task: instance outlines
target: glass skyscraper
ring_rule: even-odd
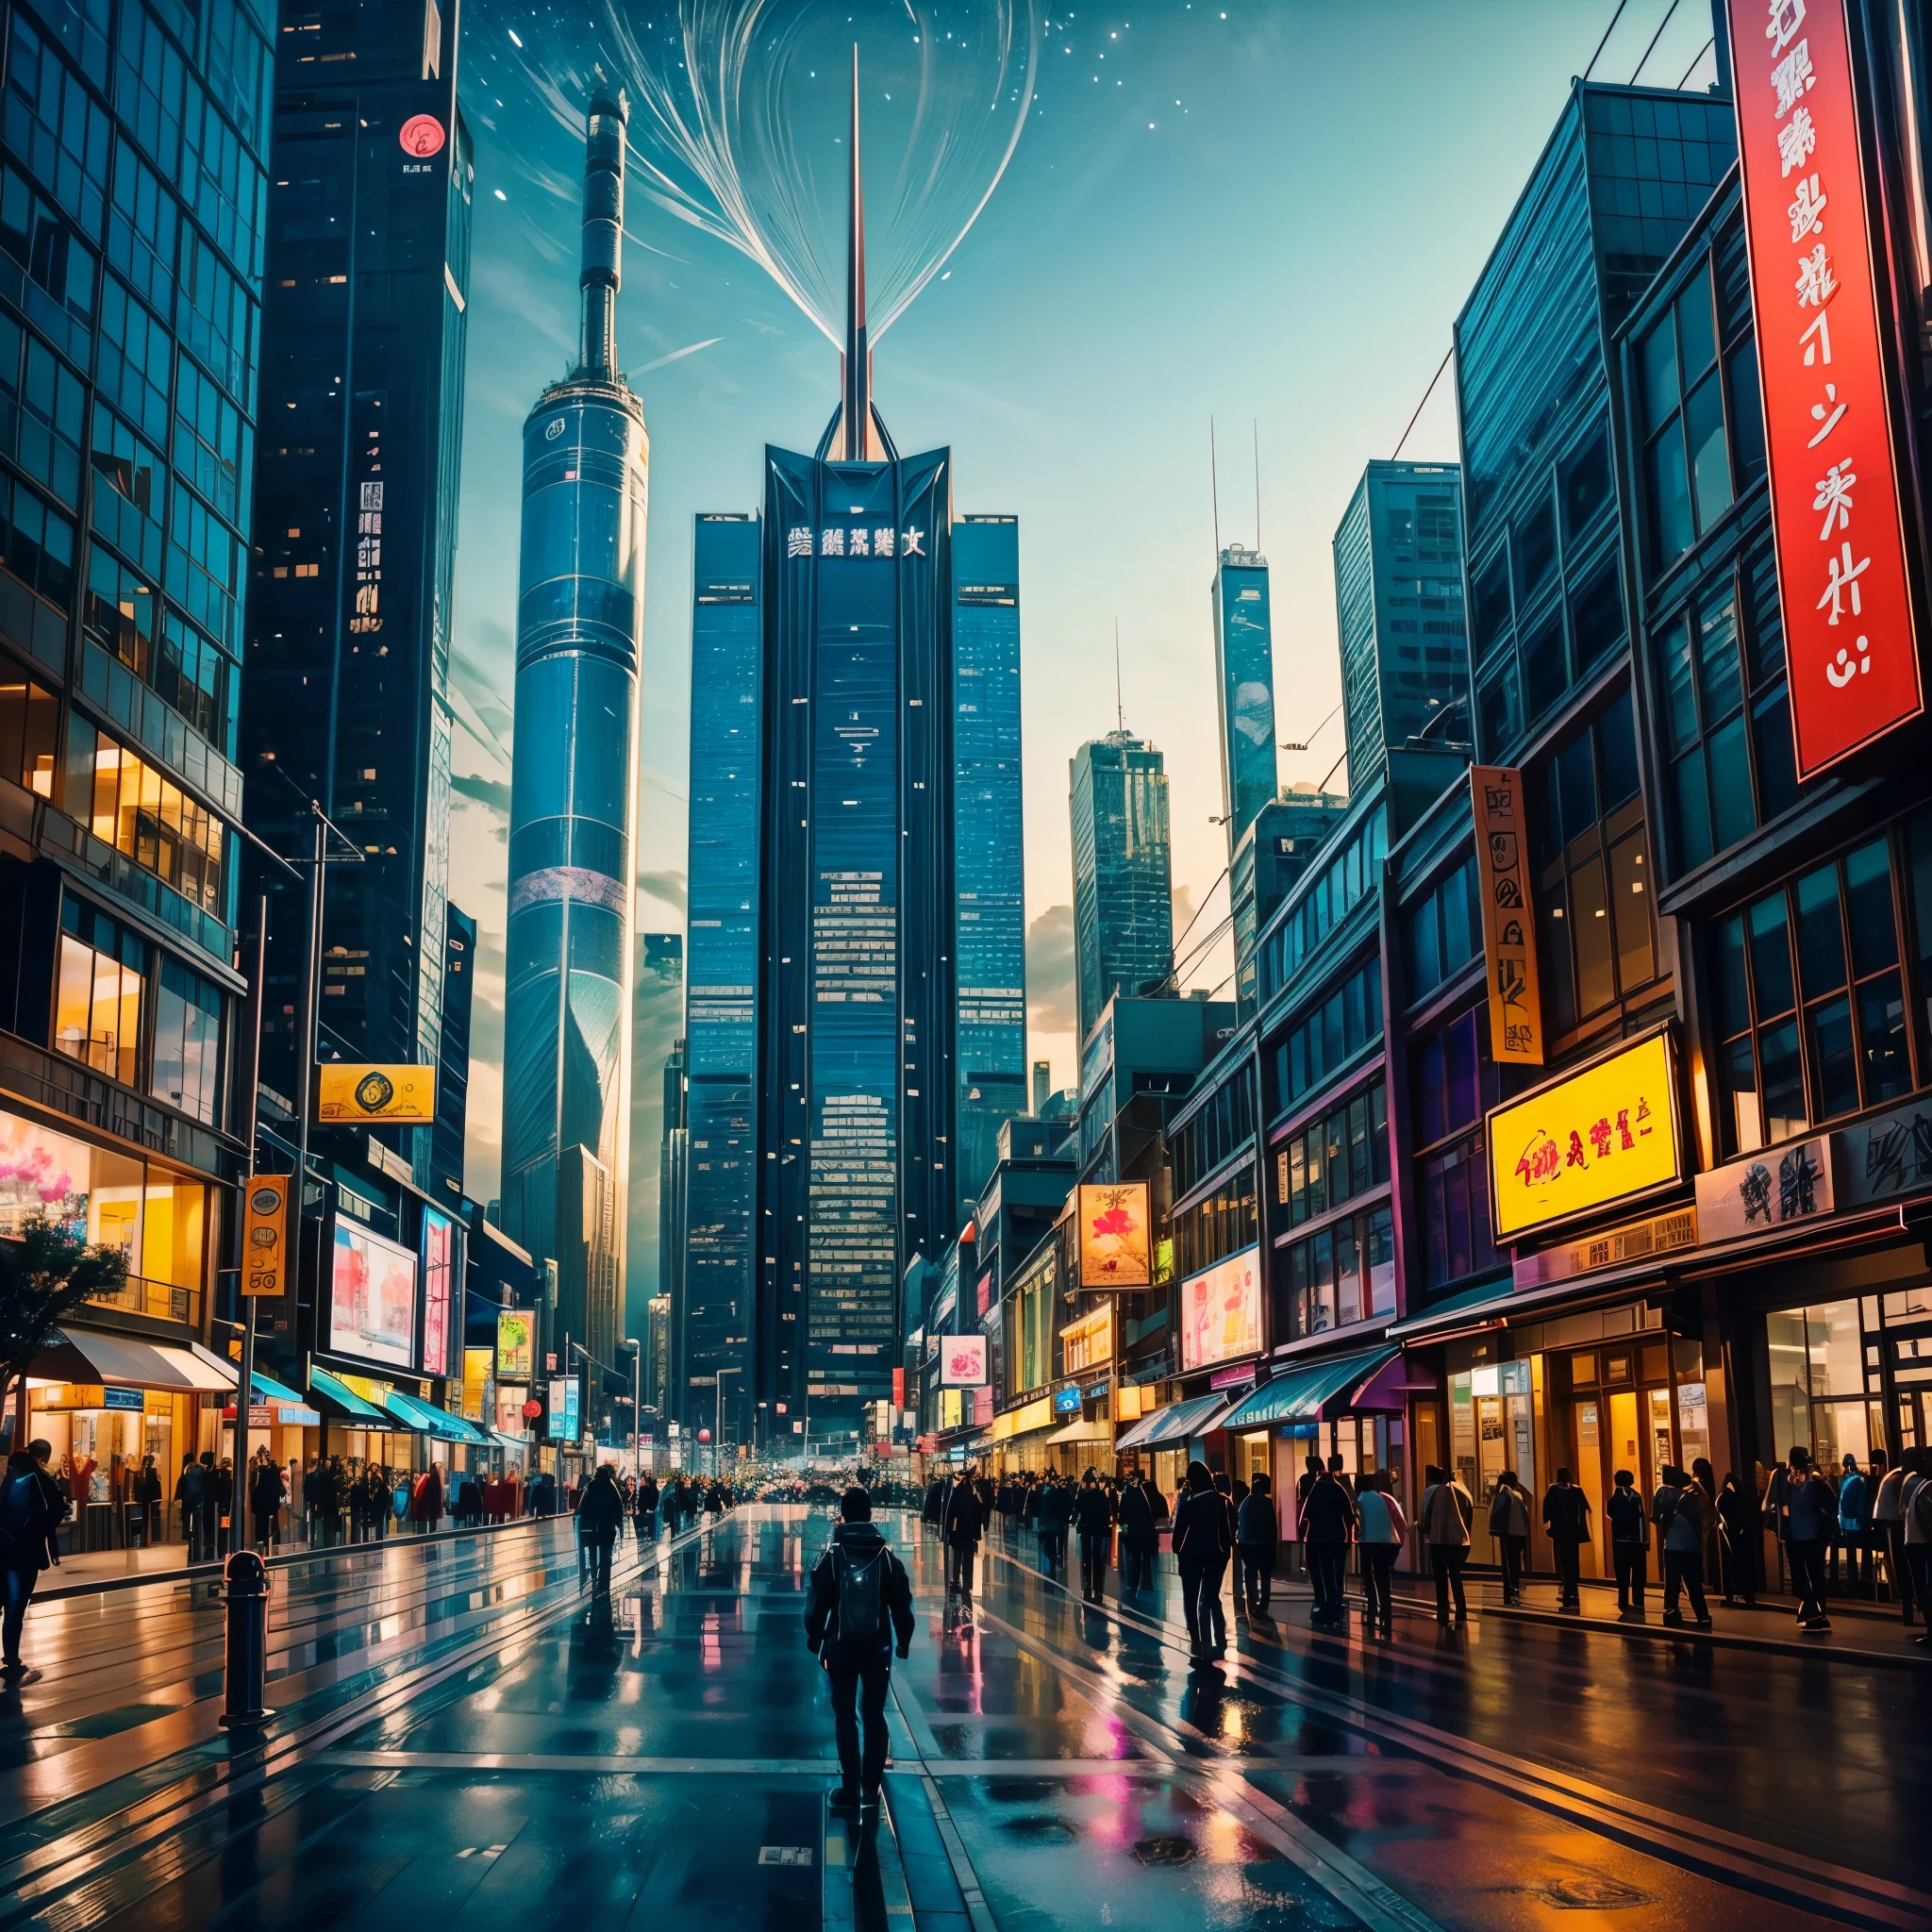
[[[1386,771],[1388,751],[1422,735],[1436,742],[1470,741],[1468,660],[1463,609],[1459,472],[1453,465],[1371,461],[1333,539],[1349,790],[1366,792]]]
[[[241,731],[250,824],[280,851],[307,851],[311,796],[358,846],[362,862],[331,868],[325,912],[318,1050],[324,1058],[438,1064],[443,1035],[452,721],[447,698],[474,172],[456,92],[457,46],[433,5],[323,13],[277,37],[274,184],[269,203],[262,359],[263,418],[274,426],[258,449],[248,661]],[[285,1092],[297,1093],[295,1023],[306,969],[306,887],[268,865],[258,880],[281,905],[272,917],[263,1076]],[[416,1184],[443,1199],[461,1175],[458,1146],[426,1127],[382,1131],[413,1163]]]
[[[958,1016],[958,1168],[960,1218],[969,1215],[997,1159],[1000,1123],[1027,1110],[1018,523],[1013,516],[961,516],[953,525]]]
[[[1082,1044],[1115,993],[1137,994],[1147,985],[1166,980],[1174,962],[1168,784],[1159,750],[1122,729],[1082,745],[1070,764],[1077,998]]]
[[[509,863],[503,1156],[503,1224],[514,1240],[558,1263],[558,1328],[610,1364],[620,1337],[629,1115],[633,812],[648,448],[641,406],[615,366],[615,301],[619,287],[626,107],[621,95],[599,92],[589,106],[582,251],[582,341],[577,368],[545,391],[525,422]]]
[[[1233,545],[1221,549],[1211,593],[1215,638],[1219,734],[1226,838],[1230,856],[1262,807],[1275,797],[1277,781],[1269,576],[1266,559],[1258,552]]]

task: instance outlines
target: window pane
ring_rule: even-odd
[[[1624,992],[1649,982],[1655,973],[1643,832],[1640,828],[1611,849],[1610,870],[1619,987]]]
[[[1337,1293],[1337,1315],[1340,1323],[1346,1324],[1360,1320],[1363,1313],[1360,1256],[1356,1221],[1344,1221],[1335,1230]]]
[[[1460,1277],[1472,1272],[1473,1262],[1469,1188],[1469,1161],[1460,1159],[1445,1175],[1448,1263],[1451,1278]]]
[[[1595,728],[1600,751],[1602,784],[1602,808],[1606,815],[1638,792],[1640,787],[1632,701],[1627,691],[1606,710]]]
[[[1594,437],[1561,468],[1559,483],[1566,537],[1573,540],[1592,522],[1610,495],[1610,480],[1607,427],[1600,427]]]
[[[1568,669],[1560,616],[1552,615],[1523,646],[1524,690],[1530,718],[1540,717],[1560,700],[1568,685]]]
[[[1699,747],[1677,761],[1674,774],[1677,802],[1679,859],[1681,870],[1690,872],[1708,860],[1713,853],[1711,826],[1703,750]]]
[[[1762,1087],[1766,1140],[1775,1141],[1804,1131],[1809,1122],[1804,1093],[1802,1067],[1796,1022],[1789,1020],[1764,1030],[1759,1036],[1762,1068]]]
[[[56,1020],[56,1044],[59,1051],[82,1061],[89,1058],[92,1024],[92,1004],[93,974],[93,955],[91,949],[75,939],[63,935],[60,941],[58,987]]]
[[[1730,506],[1733,496],[1719,375],[1713,371],[1688,398],[1684,417],[1699,529],[1707,529]]]
[[[1327,1330],[1335,1324],[1334,1258],[1332,1231],[1324,1231],[1309,1241],[1309,1258],[1311,1314],[1311,1330],[1316,1331]]]
[[[1752,975],[1759,1022],[1789,1010],[1794,1004],[1785,899],[1781,891],[1754,906],[1750,911],[1750,942]]]
[[[1540,923],[1543,942],[1541,991],[1548,1005],[1547,1020],[1553,1032],[1559,1036],[1571,1030],[1576,1021],[1572,978],[1572,947],[1566,887],[1560,879],[1543,889],[1541,898],[1546,916]]]
[[[1554,504],[1546,495],[1533,502],[1511,527],[1511,545],[1518,609],[1548,581],[1557,558]]]
[[[1575,950],[1579,1017],[1587,1017],[1609,1003],[1616,995],[1612,966],[1612,942],[1602,860],[1596,857],[1573,870],[1571,902],[1574,921],[1573,944]]]
[[[1720,1052],[1719,1062],[1723,1101],[1735,1152],[1741,1154],[1752,1152],[1764,1143],[1761,1116],[1756,1085],[1752,1041],[1748,1035],[1728,1042]]]
[[[1449,1131],[1445,1114],[1444,1051],[1441,1033],[1438,1033],[1427,1040],[1416,1054],[1414,1064],[1414,1100],[1420,1145],[1429,1145],[1441,1139]]]
[[[1854,974],[1859,977],[1897,965],[1898,950],[1892,901],[1890,869],[1887,844],[1881,838],[1846,856],[1845,875]]]
[[[1480,1111],[1477,1067],[1477,1014],[1474,1009],[1444,1030],[1446,1105],[1446,1131],[1452,1131],[1476,1118]]]
[[[1754,340],[1744,342],[1730,358],[1727,372],[1729,398],[1741,489],[1763,476],[1767,470],[1760,393]]]
[[[1801,994],[1808,1002],[1844,986],[1846,976],[1837,867],[1829,864],[1799,879],[1795,890],[1799,971]]]
[[[1500,637],[1510,622],[1510,609],[1507,552],[1502,549],[1474,577],[1473,585],[1474,605],[1472,637],[1473,653],[1478,658]]]
[[[1594,829],[1598,815],[1593,752],[1591,734],[1587,729],[1557,753],[1553,765],[1554,789],[1558,798],[1558,810],[1566,840],[1573,840]]]
[[[1699,679],[1707,725],[1723,721],[1742,704],[1742,682],[1738,652],[1735,597],[1728,585],[1720,595],[1704,601],[1698,610],[1698,638]]]
[[[1899,974],[1894,970],[1866,983],[1857,990],[1866,1106],[1899,1097],[1910,1091],[1911,1082],[1906,1036],[1904,997]]]
[[[1694,381],[1715,360],[1716,347],[1709,276],[1707,269],[1685,291],[1676,303],[1682,369],[1686,385]]]
[[[1756,827],[1744,717],[1739,715],[1711,735],[1707,747],[1710,791],[1713,806],[1715,848],[1723,851],[1748,836]]]
[[[1674,335],[1671,320],[1667,317],[1652,329],[1639,346],[1638,356],[1640,389],[1642,400],[1646,433],[1657,428],[1676,407],[1678,396]]]
[[[1369,1278],[1371,1312],[1376,1314],[1392,1313],[1394,1308],[1394,1272],[1391,1213],[1388,1208],[1375,1209],[1368,1219],[1366,1270]]]
[[[1513,739],[1518,728],[1517,674],[1514,662],[1503,666],[1482,685],[1479,691],[1478,707],[1482,743],[1486,756],[1499,757]]]
[[[1689,491],[1680,425],[1674,423],[1658,435],[1645,452],[1646,477],[1650,505],[1650,532],[1653,565],[1660,570],[1671,564],[1689,547],[1692,533]]]
[[[1754,733],[1757,749],[1759,792],[1763,819],[1767,823],[1790,808],[1798,798],[1794,748],[1789,715],[1787,691],[1781,686],[1756,705],[1754,716]]]
[[[1829,1119],[1856,1110],[1859,1103],[1849,1000],[1841,996],[1808,1010],[1812,1052],[1818,1074],[1821,1119]]]
[[[1577,664],[1585,668],[1597,662],[1624,641],[1624,626],[1616,557],[1612,556],[1573,599],[1572,621]]]
[[[1694,690],[1691,647],[1691,620],[1688,614],[1673,625],[1664,640],[1664,669],[1666,719],[1673,749],[1685,750],[1697,740],[1699,729]]]
[[[1719,1035],[1726,1036],[1746,1030],[1750,1023],[1745,970],[1743,918],[1735,916],[1723,922],[1716,931],[1711,972],[1711,988]]]

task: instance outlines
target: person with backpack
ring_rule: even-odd
[[[1231,1540],[1224,1500],[1215,1490],[1211,1471],[1198,1459],[1189,1464],[1185,1490],[1174,1506],[1172,1545],[1180,1571],[1183,1607],[1193,1659],[1204,1662],[1225,1654],[1225,1626],[1220,1600],[1220,1586]]]
[[[1529,1499],[1514,1470],[1502,1471],[1491,1501],[1489,1527],[1500,1552],[1504,1605],[1521,1604],[1523,1583],[1527,1571],[1527,1557],[1530,1528]]]
[[[811,1572],[805,1623],[808,1643],[829,1676],[841,1782],[831,1802],[837,1810],[877,1810],[889,1745],[885,1715],[893,1653],[906,1659],[915,1624],[909,1579],[904,1565],[871,1521],[871,1499],[863,1488],[847,1488],[831,1542]]]
[[[1357,1498],[1359,1520],[1359,1546],[1369,1626],[1386,1636],[1392,1635],[1392,1570],[1408,1527],[1393,1490],[1391,1475],[1384,1470],[1366,1476]]]
[[[25,1665],[21,1651],[25,1614],[42,1571],[59,1562],[56,1535],[70,1507],[45,1468],[52,1445],[37,1439],[24,1451],[9,1456],[5,1476],[0,1482],[0,1587],[4,1587],[4,1611],[0,1611],[0,1682],[13,1690],[39,1679],[41,1673]]]
[[[1541,1515],[1556,1554],[1559,1589],[1559,1609],[1580,1611],[1580,1546],[1591,1541],[1591,1508],[1587,1492],[1572,1480],[1570,1469],[1560,1466],[1556,1473],[1556,1480],[1544,1493]]]
[[[1604,1508],[1608,1521],[1620,1614],[1634,1611],[1641,1616],[1644,1610],[1650,1519],[1630,1470],[1621,1468],[1614,1473],[1614,1489]],[[1662,1509],[1664,1491],[1660,1489],[1657,1507]],[[1666,1520],[1660,1515],[1657,1519],[1660,1535]]]
[[[1241,1561],[1241,1576],[1245,1585],[1245,1607],[1251,1617],[1269,1615],[1279,1530],[1272,1491],[1272,1479],[1266,1473],[1257,1473],[1237,1513],[1237,1534]]]
[[[1425,1488],[1419,1509],[1419,1525],[1428,1552],[1436,1588],[1438,1624],[1447,1625],[1451,1621],[1450,1608],[1453,1596],[1456,1623],[1466,1628],[1468,1618],[1463,1574],[1470,1545],[1470,1527],[1474,1511],[1473,1499],[1456,1473],[1431,1464],[1425,1468]]]
[[[624,1495],[611,1464],[599,1463],[577,1506],[577,1524],[580,1546],[585,1553],[593,1593],[608,1593],[610,1586],[613,1549],[625,1511]]]

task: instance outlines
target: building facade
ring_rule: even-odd
[[[1269,578],[1267,560],[1257,551],[1233,545],[1221,549],[1210,594],[1215,644],[1216,683],[1224,828],[1230,856],[1262,808],[1276,796],[1277,777]]]
[[[582,252],[582,339],[575,369],[545,391],[525,422],[508,927],[503,1198],[505,1229],[535,1253],[558,1260],[560,1327],[602,1364],[612,1365],[622,1335],[630,1099],[631,913],[638,702],[647,489],[647,441],[641,404],[616,368],[615,305],[620,283],[625,107],[621,95],[598,93],[589,110]]]
[[[1121,993],[1131,997],[1165,983],[1174,967],[1168,789],[1161,754],[1157,748],[1121,729],[1082,745],[1070,765],[1070,792],[1074,899],[1075,973],[1079,1035],[1083,1047],[1109,1000]]]

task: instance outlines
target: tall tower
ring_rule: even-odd
[[[1005,752],[989,739],[969,753],[959,713],[969,684],[994,691],[1002,708],[1017,679],[1017,525],[986,519],[983,557],[957,568],[949,450],[901,458],[873,401],[855,58],[845,339],[839,406],[812,455],[766,447],[763,518],[700,517],[693,619],[687,1259],[672,1405],[709,1421],[721,1367],[725,1438],[797,1442],[808,1419],[814,1442],[859,1428],[862,1404],[888,1398],[898,1353],[900,1284],[915,1256],[935,1257],[958,1229],[963,1004],[976,1002],[974,1024],[1011,1029],[1023,1008],[1022,971],[996,921],[994,957],[964,945],[966,846],[955,800],[959,787],[991,772],[983,804],[1011,828],[1010,881],[987,858],[984,904],[1018,907],[1018,795],[1003,791]],[[994,1062],[1023,1105],[1024,1033]],[[984,637],[956,660],[960,605],[986,617]]]
[[[1220,550],[1211,592],[1215,636],[1219,732],[1226,839],[1230,856],[1262,808],[1275,797],[1277,779],[1268,565],[1259,552],[1231,544]]]
[[[641,406],[615,367],[615,301],[620,287],[626,105],[621,93],[599,91],[589,106],[582,230],[581,339],[577,367],[544,391],[525,422],[510,836],[505,1063],[503,1220],[510,1236],[558,1265],[558,1327],[610,1364],[621,1334],[630,1077],[631,889],[648,448]]]
[[[1070,765],[1077,1001],[1081,1046],[1114,993],[1136,994],[1151,982],[1164,981],[1174,963],[1168,787],[1162,756],[1155,746],[1121,729],[1081,746]]]

